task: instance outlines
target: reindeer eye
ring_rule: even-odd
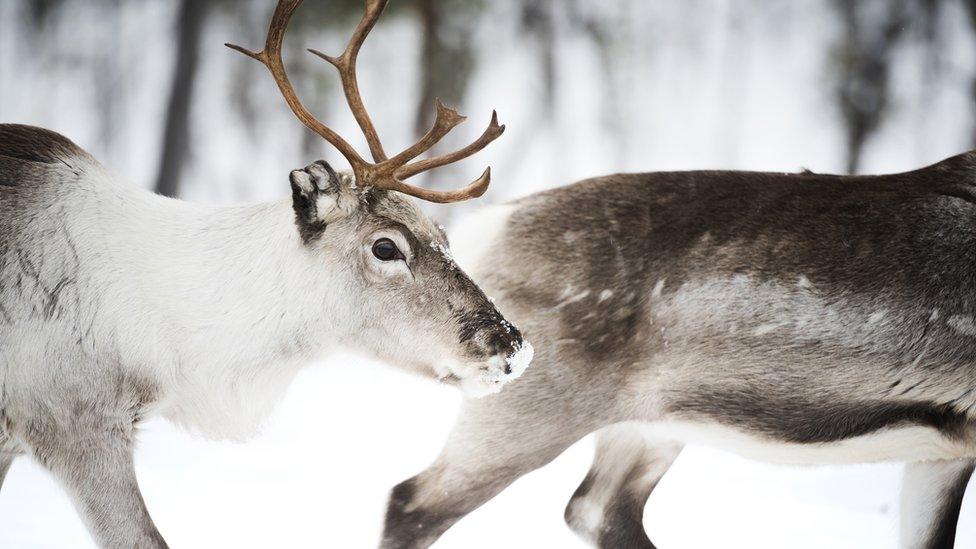
[[[383,261],[388,261],[400,259],[406,259],[393,241],[387,238],[380,238],[373,243],[372,252],[375,257]]]

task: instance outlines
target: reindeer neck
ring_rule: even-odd
[[[216,349],[225,351],[224,361],[235,358],[252,360],[270,357],[289,358],[295,354],[314,355],[312,331],[318,341],[326,339],[330,328],[328,295],[323,295],[323,279],[328,276],[327,266],[313,260],[300,241],[289,202],[284,200],[263,204],[214,208],[190,207],[184,222],[173,227],[165,237],[172,259],[160,265],[157,282],[167,295],[162,297],[181,311],[168,319],[182,334],[181,343],[211,355]]]
[[[171,373],[180,399],[169,404],[164,414],[177,422],[210,436],[240,438],[250,435],[272,408],[301,366],[331,350],[336,340],[335,319],[342,315],[329,289],[329,267],[304,247],[296,229],[290,200],[251,205],[215,208],[155,197],[143,215],[154,217],[152,225],[160,229],[141,241],[137,260],[146,314],[157,324],[163,374]]]

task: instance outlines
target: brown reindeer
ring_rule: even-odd
[[[902,509],[902,548],[951,549],[960,505],[976,454],[976,153],[969,152],[906,174],[864,176],[707,171],[610,175],[533,195],[473,216],[454,240],[459,259],[535,343],[538,355],[526,375],[495,396],[466,402],[440,457],[427,470],[395,487],[389,500],[383,548],[426,548],[448,528],[524,474],[546,464],[587,433],[598,432],[595,462],[564,512],[570,527],[599,548],[653,548],[642,524],[644,503],[685,443],[709,444],[773,462],[797,464],[853,463],[886,460],[908,461]]]

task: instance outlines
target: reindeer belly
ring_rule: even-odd
[[[972,431],[962,438],[952,437],[935,428],[916,425],[896,426],[849,438],[823,442],[800,443],[770,436],[744,428],[680,419],[641,423],[642,430],[650,440],[674,440],[689,444],[698,444],[730,451],[749,458],[773,463],[793,465],[823,465],[891,461],[947,460],[976,457],[976,448],[971,439]]]
[[[743,362],[715,360],[710,368],[699,363],[681,368],[671,361],[663,368],[672,370],[644,386],[644,394],[659,395],[652,415],[643,415],[651,432],[682,441],[719,447],[756,459],[789,464],[824,464],[884,461],[909,461],[976,457],[976,422],[965,405],[951,397],[966,393],[969,385],[928,373],[928,384],[904,393],[902,386],[913,387],[923,372],[913,372],[904,383],[890,384],[885,377],[888,369],[870,362],[830,362],[784,353],[780,364],[766,362],[754,355]]]

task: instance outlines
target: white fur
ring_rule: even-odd
[[[921,547],[930,547],[932,536],[944,525],[944,521],[957,521],[956,515],[944,516],[950,495],[969,479],[972,462],[967,460],[935,461],[917,462],[906,464],[902,485],[900,516],[900,534],[899,547],[903,549],[915,549]]]
[[[250,206],[216,208],[196,205],[132,191],[128,185],[107,181],[118,194],[127,194],[123,207],[103,219],[116,225],[103,227],[100,241],[89,244],[105,248],[102,265],[137,265],[138,274],[99,270],[89,273],[105,290],[97,314],[104,330],[116,330],[115,338],[125,364],[142,364],[162,390],[161,413],[177,423],[211,437],[242,438],[253,435],[285,391],[300,366],[310,360],[304,349],[325,352],[342,332],[322,317],[341,318],[355,314],[321,282],[342,283],[338,271],[302,249],[294,224],[290,200]]]
[[[64,163],[70,184],[54,181],[33,199],[37,205],[23,221],[11,213],[16,242],[31,244],[25,260],[19,247],[8,255],[16,260],[0,262],[0,274],[25,283],[1,294],[4,315],[17,319],[0,325],[0,388],[24,402],[42,401],[55,391],[73,387],[130,383],[143,401],[138,414],[156,413],[209,438],[244,439],[256,433],[302,365],[340,347],[365,352],[423,374],[455,379],[471,394],[493,393],[522,373],[533,355],[529,344],[477,362],[462,351],[449,330],[421,309],[382,305],[396,297],[390,283],[409,284],[416,280],[409,264],[416,254],[400,231],[385,228],[363,236],[354,220],[347,220],[360,203],[348,173],[335,191],[317,197],[313,215],[333,228],[327,240],[303,243],[290,197],[272,203],[227,207],[206,206],[160,197],[130,185],[85,156]],[[292,173],[292,183],[308,192],[325,192],[326,169],[315,164]],[[372,243],[381,236],[393,240],[407,261],[381,261],[371,254]],[[411,303],[444,302],[443,287],[434,281],[413,294]],[[431,234],[432,225],[416,210],[419,234]],[[431,244],[455,267],[448,248],[435,240]],[[513,326],[501,318],[498,329],[510,330]],[[57,316],[43,310],[56,302]],[[487,248],[492,238],[478,239]]]
[[[656,283],[652,291],[652,297],[656,299],[661,298],[665,284],[665,279],[659,279]]]
[[[897,427],[889,428],[865,435],[828,443],[790,443],[761,438],[732,428],[716,424],[685,421],[659,421],[638,423],[645,436],[653,440],[673,440],[688,444],[699,444],[731,451],[750,458],[774,463],[794,465],[820,465],[891,461],[947,460],[976,457],[976,446],[962,441],[949,440],[935,429],[918,426]]]
[[[148,381],[157,392],[153,411],[193,431],[212,438],[242,439],[255,434],[302,365],[344,342],[350,326],[362,325],[361,313],[343,297],[354,291],[347,269],[311,252],[301,244],[290,199],[262,204],[227,207],[206,206],[169,199],[138,190],[96,165],[80,162],[85,172],[70,190],[71,207],[61,219],[48,221],[50,226],[63,227],[64,237],[37,238],[34,250],[42,277],[62,276],[42,270],[58,266],[70,241],[77,255],[76,277],[80,303],[73,306],[64,291],[65,311],[56,322],[20,323],[17,329],[0,330],[0,346],[6,365],[0,369],[0,384],[9,395],[43,391],[46,370],[87,357],[116,373]],[[4,303],[9,309],[19,306],[16,294]],[[29,327],[32,337],[23,337]]]
[[[602,485],[598,485],[594,488],[600,492],[581,500],[574,505],[571,520],[575,530],[585,533],[584,539],[595,546],[598,542],[597,534],[603,525],[605,509],[608,499],[615,495]]]

